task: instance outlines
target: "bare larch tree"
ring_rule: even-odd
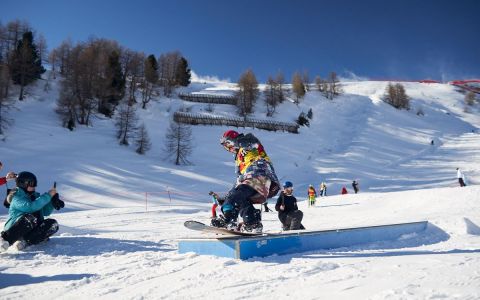
[[[148,133],[144,124],[142,124],[138,129],[136,136],[135,142],[136,148],[136,152],[141,155],[145,154],[149,149],[150,151],[151,146],[150,137],[149,139]]]
[[[184,124],[180,124],[172,121],[166,133],[165,147],[165,151],[168,158],[173,160],[176,165],[185,164],[190,164],[188,157],[191,153],[193,148],[192,143],[192,131],[190,127]]]

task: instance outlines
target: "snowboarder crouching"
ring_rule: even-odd
[[[224,214],[224,219],[212,219],[211,225],[217,227],[223,227],[232,230],[240,230],[248,232],[261,232],[263,229],[260,210],[254,208],[253,204],[263,204],[267,199],[276,195],[279,190],[279,183],[271,162],[259,140],[252,134],[242,134],[232,130],[227,130],[220,139],[220,144],[228,151],[234,154],[236,168],[237,178],[235,185],[227,194],[224,198],[225,202],[222,206],[222,210]],[[244,219],[240,229],[237,223],[238,214]]]
[[[293,195],[293,185],[291,181],[286,181],[283,186],[284,190],[280,194],[277,200],[275,207],[276,211],[278,211],[278,218],[282,224],[282,228],[284,231],[306,229],[301,223],[303,216],[303,212],[298,209],[297,203],[297,199]]]
[[[14,245],[19,251],[29,245],[37,244],[48,239],[51,236],[58,231],[58,224],[56,220],[52,219],[45,219],[45,217],[51,214],[54,209],[58,210],[64,207],[64,202],[60,199],[55,187],[49,190],[49,192],[41,195],[34,190],[37,185],[37,179],[35,175],[29,172],[20,172],[16,180],[17,187],[8,195],[7,200],[9,204],[9,217],[4,227],[4,231],[1,232],[0,245],[0,250],[6,250],[10,245]]]

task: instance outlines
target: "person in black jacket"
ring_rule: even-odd
[[[295,230],[306,229],[301,223],[303,216],[303,212],[298,209],[297,203],[297,199],[293,195],[293,185],[291,181],[286,181],[283,186],[284,189],[281,193],[277,200],[275,207],[276,211],[278,211],[278,217],[282,224],[283,231],[291,230]]]
[[[353,180],[352,185],[352,186],[354,190],[355,194],[357,194],[359,190],[358,186],[359,186],[358,182],[355,180]]]

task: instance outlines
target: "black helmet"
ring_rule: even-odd
[[[16,183],[17,187],[19,187],[25,189],[30,186],[31,187],[36,187],[37,185],[37,179],[35,175],[33,173],[24,171],[19,173],[16,179]]]

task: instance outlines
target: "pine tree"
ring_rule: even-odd
[[[177,67],[176,76],[176,84],[182,86],[186,87],[187,86],[191,83],[191,71],[188,67],[188,61],[183,57],[181,57]]]
[[[139,128],[137,134],[137,136],[135,142],[136,147],[136,152],[141,155],[145,154],[149,149],[150,151],[151,146],[150,137],[149,139],[148,133],[144,124],[142,124]]]
[[[157,83],[158,79],[159,79],[158,68],[158,63],[154,55],[149,55],[146,60],[144,66],[145,78],[148,82],[153,84]]]
[[[9,84],[9,80],[8,67],[5,65],[0,64],[0,135],[2,135],[3,134],[5,129],[10,125],[10,120],[8,119],[7,118],[5,113],[11,108],[13,104],[5,94],[4,91],[7,87],[5,87]]]
[[[105,75],[103,93],[103,100],[99,106],[99,112],[100,112],[107,116],[111,116],[113,111],[110,105],[116,106],[120,100],[124,97],[125,93],[125,81],[122,69],[120,62],[120,57],[118,51],[113,51],[108,55],[107,65],[105,69]]]
[[[41,59],[38,53],[36,46],[33,41],[33,34],[30,30],[23,34],[22,39],[18,43],[17,47],[13,53],[12,62],[10,69],[12,79],[15,84],[19,84],[21,88],[20,91],[19,100],[23,100],[24,94],[24,87],[36,80],[41,78],[41,75],[46,71],[42,64]]]
[[[144,63],[144,82],[143,86],[144,88],[142,94],[142,109],[146,109],[146,105],[151,99],[152,94],[153,90],[159,79],[158,68],[158,63],[154,55],[149,55],[146,59]]]
[[[110,90],[108,97],[109,97],[111,101],[118,101],[122,99],[125,93],[125,81],[124,76],[120,62],[120,54],[116,51],[112,51],[110,55],[109,54],[107,69],[106,68],[107,89]]]

